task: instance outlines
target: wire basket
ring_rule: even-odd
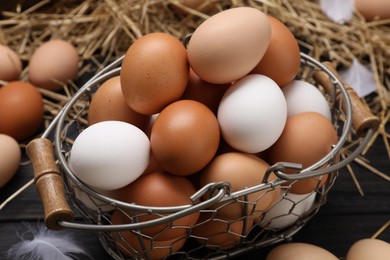
[[[48,228],[56,230],[66,228],[97,231],[102,245],[114,259],[158,259],[162,258],[177,259],[221,259],[236,256],[242,253],[289,239],[305,225],[318,211],[325,202],[340,170],[358,156],[368,142],[379,124],[379,120],[368,111],[350,87],[343,83],[329,63],[321,63],[302,53],[301,58],[301,70],[297,78],[307,81],[318,87],[324,95],[330,106],[332,115],[332,122],[338,133],[339,140],[330,153],[313,165],[294,174],[287,174],[283,172],[286,168],[300,168],[294,162],[279,162],[269,168],[262,183],[243,190],[232,192],[228,182],[212,183],[200,189],[191,197],[192,204],[169,207],[153,207],[126,203],[98,193],[82,183],[72,172],[68,166],[67,162],[73,141],[81,131],[87,127],[87,114],[92,95],[106,79],[119,75],[123,57],[117,60],[97,74],[79,89],[47,129],[41,138],[33,140],[27,147],[27,152],[33,164],[35,175],[35,184],[43,202],[45,213],[45,223]],[[235,220],[219,219],[217,212],[233,203],[240,203],[244,209],[254,202],[248,200],[248,196],[256,192],[263,192],[258,201],[275,189],[281,189],[281,196],[273,206],[260,212],[250,212]],[[318,184],[326,173],[328,177],[324,185],[318,187],[311,193],[297,199],[290,194],[291,185],[285,185],[307,178],[317,178]],[[184,228],[185,234],[170,241],[160,241],[149,235],[143,234],[143,229],[164,224],[165,229]],[[193,226],[177,226],[175,220],[195,213],[200,213],[207,217]],[[128,224],[112,225],[111,220],[113,208],[120,210],[127,219]],[[211,224],[215,226],[220,225],[221,229],[216,234],[199,235],[195,230]],[[340,161],[340,152],[354,138],[359,142],[349,156]],[[83,218],[84,222],[75,222],[73,210]],[[52,143],[47,136],[54,130],[54,156]],[[153,216],[153,220],[137,221],[143,216]],[[268,177],[272,172],[277,176],[277,180],[269,181]],[[287,208],[281,211],[275,210],[282,205]],[[215,243],[218,236],[224,243]],[[208,199],[199,200],[209,193]],[[288,220],[287,224],[274,224]]]

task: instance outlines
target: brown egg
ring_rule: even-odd
[[[171,254],[178,251],[182,248],[186,241],[186,236],[169,240],[158,241],[151,238],[151,237],[134,232],[130,231],[121,231],[117,232],[111,232],[112,237],[115,242],[118,249],[124,254],[128,256],[134,256],[142,257],[142,259],[163,259]],[[113,225],[125,224],[129,223],[127,218],[122,212],[117,209],[114,212],[112,216],[111,221]]]
[[[209,107],[211,111],[215,114],[217,113],[218,106],[221,99],[228,87],[230,87],[230,84],[213,84],[205,81],[200,78],[194,73],[191,68],[190,73],[189,81],[185,90],[181,98],[182,99],[189,99],[194,100],[200,102]]]
[[[325,249],[318,246],[306,243],[285,243],[287,244],[282,244],[275,247],[267,254],[266,260],[314,260],[312,259],[319,260],[338,260],[338,258],[330,252]]]
[[[186,50],[183,44],[175,37],[166,33],[161,33],[157,32],[148,34],[136,40],[129,48],[126,53],[123,61],[120,75],[122,91],[127,103],[131,108],[139,113],[150,115],[160,112],[164,107],[170,103],[179,99],[183,93],[187,84],[189,76],[189,68]]]
[[[43,100],[41,94],[34,86],[29,83],[20,81],[14,81],[4,86],[0,90],[0,132],[11,136],[18,141],[21,141],[33,135],[39,128],[43,119],[44,107]]]
[[[131,109],[127,104],[123,96],[120,83],[120,77],[116,76],[104,82],[98,89],[92,97],[88,112],[88,124],[91,125],[95,123],[103,121],[112,120],[123,121],[134,125],[143,130],[148,126],[150,120],[150,116],[140,114]]]
[[[22,63],[20,58],[17,53],[7,46],[3,45],[0,44],[0,80],[7,81],[11,81],[18,80],[22,70]]]
[[[165,207],[187,205],[192,203],[190,197],[197,191],[189,180],[184,177],[171,175],[171,174],[160,172],[153,172],[141,176],[137,180],[125,187],[116,191],[115,197],[126,202],[144,206]],[[157,240],[161,240],[161,241],[174,239],[189,233],[189,228],[195,224],[199,216],[199,212],[194,213],[175,220],[172,222],[172,226],[169,226],[169,223],[142,229],[142,233],[153,237]],[[138,217],[138,221],[142,222],[158,218],[158,215],[151,215],[145,214]],[[125,211],[130,215],[132,215],[130,211]],[[130,223],[130,219],[128,219],[126,223]],[[116,213],[121,214],[125,217],[124,213]]]
[[[379,239],[365,238],[367,239],[362,239],[355,242],[349,249],[346,256],[345,260],[365,260],[369,259],[382,260],[386,260],[390,259],[390,244],[387,242]]]
[[[292,81],[298,73],[300,69],[300,51],[298,43],[295,37],[288,27],[284,25],[281,21],[271,16],[267,16],[268,19],[271,25],[272,30],[270,43],[264,55],[256,67],[252,71],[251,73],[258,73],[269,77],[275,81],[280,87]]]
[[[183,176],[192,174],[200,170],[208,164],[214,156],[218,148],[220,137],[220,131],[218,122],[215,116],[211,110],[201,103],[193,100],[179,100],[169,105],[159,114],[152,128],[151,135],[151,149],[160,165],[164,169],[170,173]]]
[[[201,244],[211,248],[217,248],[223,250],[229,249],[239,244],[242,238],[247,235],[253,224],[253,220],[247,218],[247,222],[244,226],[244,220],[234,221],[229,221],[218,216],[213,218],[213,214],[209,212],[202,212],[199,218],[197,223],[192,230],[192,235],[194,235],[197,241]]]
[[[356,0],[355,3],[356,8],[359,13],[367,20],[365,21],[380,20],[389,19],[390,17],[390,1],[386,0]]]
[[[302,164],[303,168],[307,168],[321,159],[332,150],[332,146],[338,142],[338,137],[335,129],[330,121],[326,117],[319,113],[315,112],[304,112],[288,118],[283,132],[281,136],[274,145],[269,148],[268,152],[268,161],[271,165],[277,162],[289,162]],[[292,185],[291,192],[295,194],[306,194],[323,185],[329,175],[324,175],[321,177],[304,179],[297,182]],[[291,174],[298,172],[298,170],[286,169],[285,172]]]
[[[63,84],[68,84],[68,82],[75,79],[78,73],[78,69],[79,57],[77,49],[69,42],[59,39],[54,39],[44,43],[39,47],[35,51],[30,58],[28,70],[29,81],[36,86],[42,88],[54,91],[62,89]]]
[[[6,185],[12,178],[18,170],[21,158],[21,151],[18,143],[15,139],[8,135],[0,134],[0,188]]]
[[[237,152],[228,152],[215,157],[205,169],[200,173],[199,184],[202,187],[209,183],[218,182],[229,182],[231,185],[231,191],[233,192],[238,191],[261,184],[265,173],[269,166],[265,161],[253,155]],[[222,217],[232,220],[236,220],[246,215],[251,214],[250,218],[255,218],[261,216],[275,201],[279,197],[280,189],[268,189],[252,193],[247,196],[247,203],[241,202],[235,202],[219,203],[216,205],[212,206],[212,210],[218,208],[218,213]],[[269,179],[270,180],[276,179],[272,173]],[[245,197],[240,197],[239,200],[244,201]],[[245,207],[247,207],[247,211],[245,212]]]
[[[271,27],[264,13],[258,9],[250,7],[237,7],[222,11],[210,17],[197,27],[192,36],[187,47],[189,64],[197,75],[204,80],[212,83],[219,84],[231,83],[241,78],[250,72],[259,62],[263,56],[269,44],[271,33]]]

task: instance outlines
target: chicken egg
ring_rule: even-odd
[[[77,177],[83,182],[91,187],[103,190],[111,190],[118,189],[127,185],[138,178],[142,174],[149,164],[150,152],[150,145],[148,137],[138,128],[128,123],[120,121],[104,121],[92,125],[83,130],[77,137],[72,146],[68,163],[70,168]]]
[[[29,83],[20,81],[13,81],[0,88],[0,133],[10,135],[18,141],[22,141],[36,133],[40,126],[43,120],[44,108],[43,99],[41,94],[34,86]]]
[[[289,243],[281,244],[273,248],[267,255],[265,260],[310,260],[314,259],[319,260],[336,260],[340,259],[327,250],[318,246],[312,244],[304,243],[299,243]]]
[[[275,81],[279,86],[283,86],[293,80],[300,70],[300,51],[298,43],[293,34],[281,21],[274,17],[268,16],[271,27],[271,37],[269,45],[264,55],[260,61],[252,71],[251,73],[258,73],[269,77]]]
[[[285,98],[280,88],[273,80],[266,76],[258,74],[252,74],[246,76],[233,84],[224,94],[218,108],[217,118],[220,125],[223,138],[230,146],[238,150],[249,153],[257,153],[265,150],[275,143],[283,131],[287,116],[287,107]]]
[[[219,182],[229,182],[231,186],[231,192],[238,191],[261,184],[263,180],[266,171],[269,167],[268,163],[254,155],[237,152],[229,152],[217,156],[200,172],[199,179],[199,186],[202,187],[210,183]],[[235,220],[239,219],[246,215],[250,215],[251,219],[258,217],[275,202],[277,198],[279,198],[280,189],[268,189],[252,193],[247,196],[247,198],[242,197],[236,202],[222,202],[210,207],[213,209],[218,209],[218,214],[226,219]],[[270,182],[277,177],[271,173],[269,180]],[[243,202],[247,199],[247,203]],[[246,207],[246,211],[243,209]]]
[[[28,69],[28,73],[29,81],[36,86],[42,88],[54,91],[58,91],[62,89],[63,85],[76,78],[78,71],[79,57],[78,50],[69,42],[59,39],[54,39],[44,43],[35,50],[30,59]]]
[[[390,259],[390,244],[387,242],[379,239],[368,238],[359,240],[352,244],[348,251],[345,260],[365,260],[369,259],[382,260],[386,260]]]
[[[230,84],[214,84],[203,80],[193,72],[191,68],[189,80],[187,85],[185,91],[180,99],[189,99],[201,102],[208,107],[212,111],[217,115],[218,106],[221,99],[226,90],[230,87]]]
[[[231,221],[224,219],[220,217],[213,217],[213,213],[207,212],[202,212],[199,218],[197,223],[192,230],[192,234],[200,244],[205,245],[206,247],[223,250],[229,249],[237,245],[241,242],[241,238],[245,235],[248,234],[253,224],[253,220],[249,219],[236,221]]]
[[[120,76],[122,92],[127,103],[134,111],[143,114],[151,115],[159,112],[170,103],[179,99],[183,93],[187,84],[189,76],[189,68],[186,49],[182,43],[175,37],[166,33],[155,32],[145,35],[135,41],[129,48],[126,53],[122,63]]]
[[[261,220],[259,224],[261,227],[269,229],[281,229],[289,226],[296,222],[299,218],[301,216],[311,209],[315,199],[316,193],[307,194],[303,194],[281,193],[280,198],[274,204],[271,208],[269,208],[264,216]]]
[[[168,256],[180,250],[184,245],[187,239],[186,236],[169,240],[164,240],[160,241],[156,240],[149,236],[141,234],[136,231],[119,231],[117,232],[111,232],[111,236],[115,243],[117,248],[125,255],[145,259],[157,260],[164,259]],[[111,220],[112,225],[129,224],[129,219],[121,210],[116,209],[112,215]]]
[[[287,113],[288,117],[293,116],[302,112],[309,112],[309,111],[321,113],[323,115],[330,121],[332,121],[332,118],[330,109],[329,104],[320,90],[313,85],[305,81],[301,80],[294,80],[283,87],[282,91],[285,97],[287,105]]]
[[[150,140],[152,152],[162,168],[170,173],[183,176],[195,173],[207,165],[212,159],[217,151],[220,139],[220,131],[218,122],[212,111],[207,107],[201,103],[193,100],[180,100],[170,104],[160,112],[152,127]]]
[[[366,21],[378,20],[382,20],[389,19],[390,17],[390,1],[386,0],[356,0],[355,3],[356,10],[366,19]]]
[[[160,172],[154,172],[142,176],[127,186],[114,192],[118,195],[113,195],[122,201],[139,205],[153,207],[164,207],[188,205],[192,204],[190,197],[197,191],[193,185],[187,178],[180,176],[176,176],[168,173]],[[154,237],[155,240],[163,241],[178,238],[189,233],[189,227],[194,225],[199,217],[200,212],[195,212],[195,213],[173,220],[171,224],[167,223],[146,228],[140,230],[143,234]],[[137,217],[137,221],[141,222],[145,222],[149,220],[157,219],[159,215],[153,214],[145,214]],[[126,212],[131,216],[130,209]],[[126,222],[130,223],[129,218]],[[125,216],[122,212],[121,214]]]
[[[148,126],[150,120],[150,116],[144,115],[136,112],[129,107],[126,102],[123,96],[120,83],[120,77],[116,76],[105,81],[97,90],[93,95],[88,111],[88,124],[91,125],[98,122],[112,120],[121,121],[129,123],[134,125],[143,130]]]
[[[265,14],[261,11],[255,8],[247,7],[238,7],[222,11],[212,16],[206,20],[196,28],[187,46],[188,58],[191,67],[198,76],[206,81],[217,84],[223,84],[235,81],[249,73],[259,62],[263,56],[269,44],[271,35],[271,26]]]
[[[0,148],[1,146],[0,153],[0,188],[6,185],[12,178],[18,170],[21,159],[21,151],[18,143],[13,137],[4,134],[0,134]]]
[[[330,121],[324,116],[317,112],[304,112],[288,118],[284,130],[280,137],[275,143],[267,152],[268,161],[271,165],[280,162],[300,163],[304,169],[312,165],[321,159],[326,155],[331,152],[333,145],[337,144],[338,138],[336,130]],[[295,194],[304,194],[309,193],[320,187],[326,182],[328,175],[321,175],[323,176],[303,179],[293,183],[290,191]],[[297,173],[299,170],[287,169],[283,172],[290,174]]]
[[[0,68],[0,80],[5,81],[11,81],[18,80],[22,70],[22,62],[20,58],[16,52],[7,46],[3,45],[0,44],[0,61],[1,59]]]

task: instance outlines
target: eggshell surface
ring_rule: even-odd
[[[385,260],[390,259],[390,245],[388,242],[378,239],[367,238],[359,240],[352,244],[348,251],[345,260],[363,260],[370,259],[381,260]]]
[[[251,73],[258,73],[269,77],[275,81],[279,86],[283,86],[293,80],[300,70],[300,51],[298,43],[294,36],[287,26],[284,25],[281,21],[274,17],[268,16],[271,27],[271,37],[269,45],[264,55],[260,61],[252,71]]]
[[[316,112],[303,112],[291,117],[287,119],[286,125],[281,136],[271,148],[267,151],[268,155],[268,161],[271,165],[280,162],[301,163],[304,169],[312,165],[321,159],[331,151],[333,146],[338,142],[338,138],[337,133],[331,122],[321,114]],[[291,185],[291,192],[295,194],[306,194],[323,185],[329,175],[323,175],[321,176],[300,180]],[[289,174],[297,173],[299,170],[286,169],[283,171]]]
[[[214,158],[205,169],[202,170],[199,177],[199,186],[202,187],[210,183],[217,182],[229,182],[231,185],[231,190],[232,192],[241,190],[250,187],[261,184],[265,173],[269,166],[269,164],[263,160],[253,155],[237,152],[232,152],[219,155]],[[218,208],[218,214],[227,219],[236,220],[247,214],[252,214],[251,218],[257,217],[260,215],[279,197],[280,189],[267,189],[257,192],[253,192],[247,196],[247,204],[239,202],[229,203],[222,207],[223,203],[212,206],[213,209]],[[272,173],[269,180],[271,181],[276,178]],[[248,207],[246,213],[244,207]],[[243,197],[238,200],[243,201]]]
[[[22,63],[20,58],[16,52],[7,46],[3,45],[0,44],[0,61],[1,59],[0,68],[0,80],[7,81],[11,81],[18,80],[19,77],[22,70]]]
[[[152,115],[161,111],[164,107],[180,98],[184,91],[188,81],[189,75],[189,68],[186,49],[182,43],[173,36],[166,33],[155,32],[145,35],[133,42],[127,51],[124,58],[120,75],[122,91],[127,104],[135,111],[142,114]]]
[[[28,73],[29,81],[38,87],[39,87],[54,91],[62,90],[63,84],[68,84],[68,82],[75,79],[78,73],[79,54],[76,48],[71,43],[61,39],[54,39],[44,43],[35,50],[30,59],[28,69]]]
[[[197,27],[192,36],[187,46],[188,58],[191,67],[198,76],[204,80],[213,83],[220,84],[229,83],[239,79],[249,73],[259,62],[268,47],[271,35],[271,27],[265,14],[261,11],[255,8],[247,7],[238,7],[222,11],[210,17]]]
[[[98,122],[111,120],[120,121],[126,122],[132,124],[141,129],[145,129],[148,125],[150,120],[150,116],[144,115],[136,112],[129,107],[126,102],[123,96],[120,83],[120,77],[116,76],[104,82],[97,90],[93,95],[88,111],[88,124],[91,125]]]
[[[75,140],[70,152],[69,167],[80,180],[86,184],[92,187],[103,190],[111,190],[118,189],[127,185],[136,179],[141,175],[148,165],[150,156],[150,145],[149,140],[145,134],[138,128],[130,124],[119,121],[103,121],[90,126],[81,132]]]
[[[173,253],[181,249],[186,241],[186,237],[177,238],[169,240],[161,241],[155,240],[148,236],[140,234],[130,231],[121,231],[117,232],[112,232],[112,237],[118,248],[122,253],[128,256],[140,256],[147,259],[163,259]],[[129,220],[120,210],[115,210],[111,217],[111,221],[113,225],[125,224],[129,224]]]
[[[316,193],[306,194],[299,194],[286,193],[288,194],[281,193],[280,197],[274,204],[271,208],[269,208],[260,223],[260,226],[269,229],[281,229],[287,227],[296,222],[299,218],[301,216],[309,210],[312,206],[316,197]]]
[[[32,84],[20,81],[13,81],[0,88],[0,133],[10,135],[18,141],[21,141],[32,136],[40,127],[43,119],[44,107],[42,95],[40,93]]]
[[[163,207],[189,205],[193,203],[189,198],[197,191],[193,185],[187,178],[180,176],[175,176],[171,174],[162,172],[154,172],[142,176],[134,182],[123,188],[116,191],[118,197],[121,201],[149,207]],[[141,232],[152,237],[156,240],[162,241],[174,239],[189,234],[189,228],[195,224],[199,216],[200,212],[196,212],[174,220],[173,220],[171,224],[168,223],[141,229]],[[144,222],[159,218],[159,215],[149,214],[144,214],[138,217],[138,222]],[[127,212],[131,215],[130,211]],[[125,216],[122,212],[121,214]]]
[[[218,148],[220,137],[220,131],[217,119],[211,110],[201,103],[193,100],[179,100],[169,105],[160,113],[155,121],[151,131],[151,149],[156,159],[162,168],[170,173],[183,176],[192,174],[200,170],[208,164],[214,156]]]
[[[215,115],[217,112],[219,103],[222,97],[225,92],[230,86],[230,84],[214,84],[203,80],[193,72],[191,68],[189,80],[185,90],[181,98],[182,99],[189,99],[201,102],[209,108]]]
[[[217,117],[220,125],[223,138],[229,145],[238,150],[249,153],[257,153],[265,150],[275,143],[283,131],[286,122],[287,114],[287,105],[283,94],[279,86],[271,79],[263,75],[256,74],[252,74],[246,76],[235,83],[226,91],[219,105]]]
[[[265,260],[314,260],[312,259],[321,260],[338,260],[338,257],[337,257],[327,250],[318,246],[306,243],[288,243],[282,244],[277,246],[270,251]]]
[[[253,221],[247,219],[246,227],[245,231],[244,220],[234,221],[234,222],[218,217],[212,218],[213,214],[208,212],[202,212],[197,223],[192,230],[192,234],[195,236],[197,241],[201,244],[211,248],[217,248],[223,250],[229,249],[239,244],[244,233],[246,235],[252,226]]]
[[[356,0],[355,2],[355,6],[357,10],[367,21],[371,21],[375,19],[381,20],[388,19],[390,18],[390,2],[387,0]]]
[[[18,143],[15,139],[8,135],[0,134],[0,189],[8,183],[18,170],[21,158],[21,151]]]
[[[302,112],[316,112],[320,113],[326,117],[331,122],[332,118],[329,104],[320,90],[313,85],[305,81],[301,80],[294,80],[282,88],[282,91],[285,97],[287,104],[287,111],[288,117],[293,116]]]

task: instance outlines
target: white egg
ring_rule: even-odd
[[[299,113],[304,112],[316,112],[320,113],[326,117],[331,121],[331,113],[329,105],[323,94],[320,91],[320,90],[313,85],[307,82],[300,80],[294,80],[281,88],[286,99],[287,105],[288,117],[293,116]]]
[[[290,226],[298,220],[300,216],[310,210],[313,205],[317,193],[305,194],[294,194],[290,193],[284,194],[282,193],[279,199],[267,212],[264,217],[259,224],[261,227],[269,229],[281,229]]]
[[[219,105],[218,112],[218,119],[223,137],[229,145],[238,150],[249,153],[257,153],[265,150],[275,143],[280,136],[285,126],[287,115],[287,105],[283,94],[279,86],[270,78],[266,76],[258,74],[252,74],[246,76],[235,83],[226,91]]]
[[[80,133],[76,139],[71,149],[69,161],[69,167],[79,179],[87,185],[98,189],[107,190],[117,189],[125,186],[138,178],[146,168],[149,162],[150,154],[150,143],[148,138],[143,131],[135,126],[128,123],[117,121],[104,121],[90,126]]]

